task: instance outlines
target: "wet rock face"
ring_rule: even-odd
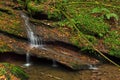
[[[65,48],[57,45],[55,46],[56,45],[52,46],[48,45],[49,46],[44,46],[44,48],[32,48],[29,52],[33,55],[38,57],[43,58],[51,59],[60,63],[74,70],[89,69],[93,69],[91,68],[93,64],[94,65],[96,66],[99,62],[97,59],[93,58],[92,58],[80,52],[75,51],[68,49]]]
[[[70,33],[71,31],[67,28],[61,28],[63,29],[57,28],[51,28],[46,26],[48,25],[44,26],[46,25],[37,26],[36,24],[36,33],[42,37],[44,39],[42,40],[49,41],[58,41],[66,43],[72,44],[71,40],[70,40],[72,35]],[[49,24],[49,23],[48,22],[48,24]]]
[[[28,80],[28,76],[27,75],[21,68],[11,64],[5,63],[0,63],[0,80]]]

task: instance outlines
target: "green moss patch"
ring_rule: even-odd
[[[1,31],[5,31],[9,33],[17,35],[21,35],[22,31],[21,33],[22,30],[21,25],[19,18],[19,16],[10,15],[8,14],[2,13],[2,15],[0,17],[0,29]]]
[[[117,57],[120,57],[120,33],[116,30],[112,31],[110,31],[107,37],[106,36],[104,42],[107,47],[108,47],[110,51],[109,51],[111,55],[113,55]]]
[[[19,67],[11,64],[5,63],[0,63],[0,76],[6,76],[4,77],[8,80],[15,80],[13,79],[20,80],[28,80],[28,75]],[[13,78],[13,76],[14,76],[14,77]]]
[[[120,6],[116,5],[119,4],[120,4],[120,1],[118,0],[112,2],[110,1],[98,0],[94,1],[88,0],[87,1],[81,0],[66,0],[54,1],[44,0],[38,1],[40,0],[31,1],[33,0],[28,0],[28,1],[24,3],[28,6],[27,7],[28,12],[32,15],[36,15],[37,17],[41,17],[37,14],[40,13],[47,15],[48,18],[52,20],[56,19],[56,21],[52,23],[58,28],[59,27],[66,27],[66,26],[72,30],[70,30],[71,32],[70,41],[75,45],[79,47],[84,47],[88,48],[92,44],[98,49],[102,47],[102,48],[106,48],[101,50],[103,50],[109,51],[107,52],[113,55],[119,55],[119,53],[118,52],[120,48],[120,36],[117,21],[119,20]],[[112,21],[111,17],[112,18],[113,18],[115,25],[114,26],[116,27],[114,31],[113,29],[112,31],[113,25],[110,24]],[[101,44],[102,46],[98,45]],[[100,42],[102,43],[99,43]]]

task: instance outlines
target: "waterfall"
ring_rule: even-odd
[[[52,60],[53,62],[52,66],[55,67],[57,67],[58,66],[55,60]]]
[[[43,47],[42,42],[42,41],[41,37],[37,36],[33,31],[31,28],[33,28],[35,26],[29,22],[29,18],[26,14],[22,13],[21,12],[21,17],[24,19],[27,32],[28,37],[30,41],[30,47],[33,48],[33,47],[38,48],[42,48]]]
[[[26,53],[26,64],[23,65],[27,67],[31,65],[30,58],[30,54],[28,53]]]
[[[42,49],[47,50],[44,46],[43,48],[43,45],[41,37],[37,36],[33,31],[34,30],[30,28],[36,27],[34,25],[30,23],[29,18],[26,14],[21,12],[21,16],[23,19],[24,20],[27,32],[27,35],[29,39],[30,43],[30,49],[34,48],[38,48]],[[26,64],[23,66],[30,66],[31,65],[30,60],[30,54],[31,53],[26,53]],[[53,62],[53,66],[52,64],[53,67],[57,67],[56,61],[54,59]],[[27,51],[29,52],[29,50]]]
[[[24,20],[27,32],[27,34],[30,44],[29,42],[30,46],[29,45],[30,49],[35,48],[39,48],[44,49],[42,44],[42,40],[41,37],[37,36],[33,31],[31,28],[36,27],[34,25],[29,22],[29,18],[26,14],[21,12],[21,16],[23,19]],[[30,58],[30,53],[29,52],[31,50],[28,50],[28,51],[26,54],[26,64],[23,66],[27,66],[27,67],[31,65]]]

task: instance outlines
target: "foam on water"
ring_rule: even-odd
[[[91,65],[89,65],[89,69],[93,70],[97,70],[99,69],[95,66]]]

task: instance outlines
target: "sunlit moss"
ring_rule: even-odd
[[[6,76],[4,77],[8,80],[12,80],[16,78],[18,80],[28,80],[28,76],[20,67],[7,63],[0,63],[0,76]],[[14,76],[14,77],[13,78],[13,76]]]
[[[116,56],[116,57],[120,57],[120,50],[119,52],[120,46],[120,35],[118,31],[110,31],[108,34],[107,38],[106,36],[104,42],[107,47],[109,48],[110,52],[110,54]]]
[[[21,28],[21,24],[22,25],[20,21],[20,17],[19,16],[15,14],[16,15],[10,15],[5,13],[1,13],[3,14],[0,16],[0,30],[8,33],[17,35],[21,36],[22,33],[23,35],[23,28]]]

